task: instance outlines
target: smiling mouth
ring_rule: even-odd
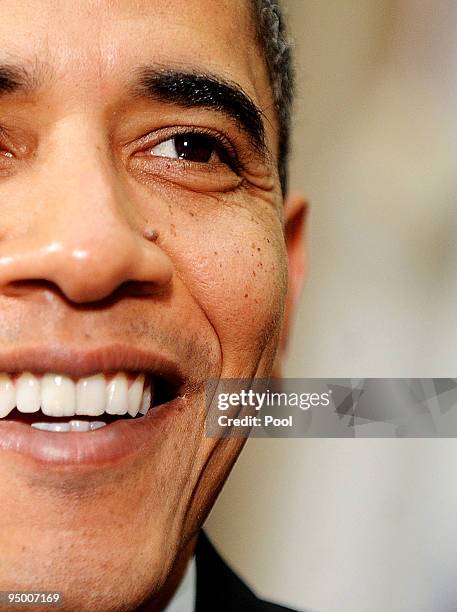
[[[101,467],[114,464],[129,457],[136,457],[160,444],[169,422],[190,400],[187,393],[189,378],[167,352],[160,354],[129,345],[113,344],[88,350],[82,350],[66,345],[31,347],[11,353],[0,353],[0,451],[28,457],[38,469],[45,464],[60,469]]]

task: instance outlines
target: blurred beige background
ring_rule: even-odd
[[[298,314],[285,375],[300,377],[456,377],[457,343],[455,316],[457,309],[457,3],[452,0],[288,0],[287,5],[296,47],[299,89],[294,135],[292,188],[306,192],[312,204],[309,232],[310,274]],[[457,610],[457,587],[454,576],[457,563],[457,440],[250,440],[207,523],[208,531],[230,562],[260,594],[300,608],[324,612],[449,612]]]

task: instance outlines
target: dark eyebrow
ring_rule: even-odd
[[[246,133],[256,150],[265,154],[266,150],[265,141],[265,131],[262,119],[262,112],[246,92],[237,84],[209,74],[146,68],[142,68],[139,72],[139,78],[134,90],[139,95],[178,105],[185,108],[203,108],[219,112],[234,120],[242,131]]]
[[[35,65],[30,68],[22,65],[0,64],[0,96],[24,91],[26,92],[37,88],[40,82],[38,66]]]
[[[5,65],[1,65],[0,68],[0,95],[5,94],[12,93],[20,89],[24,89],[24,85],[25,85],[23,77],[19,74],[19,70]]]

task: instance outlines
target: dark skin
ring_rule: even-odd
[[[159,422],[157,436],[127,460],[100,468],[43,469],[10,450],[0,451],[0,497],[2,501],[0,588],[64,590],[64,609],[110,610],[133,609],[147,600],[147,610],[161,610],[176,587],[195,544],[195,536],[242,447],[242,439],[206,439],[204,425],[204,381],[209,377],[263,377],[279,369],[304,271],[302,250],[305,207],[302,197],[282,198],[277,168],[277,129],[268,77],[260,51],[254,47],[250,17],[245,0],[120,0],[84,0],[74,3],[37,0],[3,1],[0,11],[0,91],[0,196],[2,204],[0,223],[0,344],[16,350],[47,338],[50,342],[86,348],[117,340],[170,354],[187,372],[182,405]],[[173,98],[155,77],[172,76],[181,88]],[[198,132],[200,139],[187,145],[176,138]],[[178,146],[189,149],[188,160],[177,157]]]

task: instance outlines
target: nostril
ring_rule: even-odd
[[[18,280],[9,282],[2,290],[2,294],[7,297],[20,297],[35,296],[39,293],[44,295],[45,294],[60,292],[57,286],[52,282],[45,279],[33,279],[31,280]]]
[[[98,298],[89,299],[89,296],[83,301],[72,300],[58,285],[45,279],[38,279],[34,280],[20,280],[11,282],[3,288],[2,294],[6,297],[45,303],[49,303],[54,298],[59,298],[66,302],[71,302],[74,306],[78,306],[84,308],[84,301],[90,308],[108,306],[119,300],[130,298],[145,298],[153,296],[157,298],[162,298],[167,295],[170,290],[170,285],[164,286],[153,282],[127,281],[123,283],[108,295],[104,295]]]
[[[104,306],[123,299],[134,298],[146,298],[154,296],[156,298],[162,298],[167,296],[171,289],[170,285],[163,285],[159,283],[152,282],[132,281],[126,281],[109,294],[97,301],[99,306]]]
[[[125,297],[147,297],[153,295],[162,295],[168,292],[170,288],[169,285],[164,286],[154,282],[130,281],[126,281],[112,292],[112,299],[119,299]]]

